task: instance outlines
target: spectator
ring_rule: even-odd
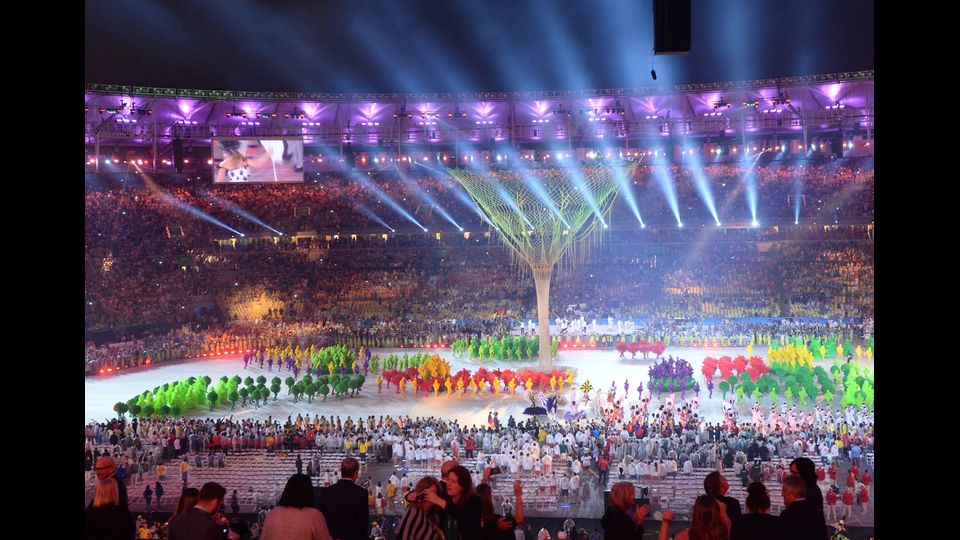
[[[427,476],[418,481],[413,492],[413,500],[408,506],[397,528],[397,540],[443,540],[444,536],[440,527],[438,513],[438,507],[426,500],[426,492],[437,494],[440,487],[439,482],[431,476]]]
[[[491,486],[487,483],[482,483],[477,486],[477,492],[483,500],[482,513],[482,519],[483,537],[488,540],[514,540],[515,536],[513,530],[524,522],[524,515],[522,499],[522,484],[519,479],[514,481],[514,492],[516,499],[516,516],[496,514]]]
[[[786,534],[781,527],[780,518],[770,514],[770,499],[765,486],[760,482],[752,482],[748,487],[748,493],[746,501],[746,507],[749,513],[743,514],[732,523],[730,539],[735,540],[761,540],[777,538],[783,538]]]
[[[177,515],[190,512],[196,505],[199,499],[200,491],[196,488],[185,488],[182,492],[178,500],[174,515]]]
[[[821,517],[823,521],[823,507],[824,505],[823,494],[817,482],[816,466],[811,459],[803,457],[792,460],[790,467],[791,473],[800,477],[804,482],[806,486],[806,499],[815,507],[820,509]]]
[[[314,497],[312,482],[308,476],[298,473],[290,477],[287,482],[278,505],[267,515],[260,538],[264,540],[332,540],[324,516],[320,511],[313,507]]]
[[[164,494],[164,490],[163,486],[159,480],[158,480],[155,485],[154,493],[156,497],[157,509],[158,511],[161,510],[162,504],[162,498]]]
[[[446,494],[444,495],[427,492],[424,499],[438,506],[456,519],[460,537],[464,540],[478,540],[483,537],[481,528],[482,500],[475,490],[470,472],[465,467],[458,465],[451,468],[446,477]]]
[[[222,540],[224,536],[224,531],[228,522],[221,519],[217,512],[226,494],[225,487],[215,482],[208,482],[201,487],[196,505],[190,511],[173,516],[168,525],[168,540]]]
[[[704,487],[705,493],[723,503],[727,517],[730,523],[734,522],[741,514],[741,507],[739,501],[734,498],[725,496],[728,491],[730,486],[725,477],[718,472],[715,471],[708,474],[704,480]]]
[[[618,482],[611,487],[609,506],[606,510],[601,520],[601,524],[604,530],[604,537],[609,540],[628,540],[642,537],[644,533],[643,523],[650,510],[649,505],[645,504],[635,508],[631,515],[629,509],[635,502],[635,489],[633,484],[629,482]]]
[[[786,532],[788,540],[824,540],[827,536],[827,531],[823,515],[822,507],[817,507],[806,498],[807,490],[805,481],[799,476],[792,475],[786,477],[783,482],[782,493],[786,507],[781,513],[781,524]]]
[[[98,480],[102,481],[108,478],[115,478],[116,470],[116,464],[113,458],[109,456],[100,456],[96,461],[94,469]],[[121,508],[129,513],[126,485],[121,481],[117,479],[118,499],[118,503]],[[88,507],[92,506],[92,501]]]
[[[93,501],[86,510],[85,521],[85,538],[89,540],[131,540],[137,532],[134,521],[129,512],[119,505],[119,496],[118,483],[115,479],[108,477],[99,481],[95,489]]]
[[[724,508],[723,502],[709,495],[701,495],[696,500],[693,509],[691,527],[676,534],[675,540],[729,540],[731,526]],[[659,539],[664,540],[668,539],[669,524],[673,519],[673,513],[668,511],[663,513]]]
[[[325,490],[321,497],[319,507],[324,516],[332,538],[339,540],[365,540],[367,536],[367,529],[369,525],[369,509],[366,490],[356,484],[359,473],[359,462],[354,458],[349,457],[342,460],[340,471],[340,480]]]

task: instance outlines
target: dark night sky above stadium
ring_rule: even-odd
[[[693,0],[691,54],[680,56],[653,56],[652,0],[441,0],[433,1],[145,0],[133,2],[85,0],[85,82],[204,89],[324,92],[457,92],[587,89],[739,80],[828,73],[874,68],[874,2],[870,0]],[[657,69],[658,81],[650,80],[650,67]]]

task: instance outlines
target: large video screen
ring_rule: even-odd
[[[304,148],[302,139],[255,139],[233,138],[214,138],[212,151],[214,172],[214,183],[284,183],[303,182]]]

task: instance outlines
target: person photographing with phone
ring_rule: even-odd
[[[650,510],[650,504],[636,504],[643,502],[636,500],[634,484],[628,482],[617,482],[611,489],[609,505],[601,520],[601,524],[604,530],[604,538],[608,540],[630,540],[642,538],[644,533],[643,523]]]
[[[477,488],[477,492],[481,497],[483,501],[481,518],[483,537],[488,540],[515,540],[514,529],[524,522],[524,514],[522,498],[522,484],[520,480],[515,480],[513,485],[516,502],[516,516],[510,515],[499,515],[494,512],[493,493],[489,483],[481,483]]]

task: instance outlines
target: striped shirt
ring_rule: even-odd
[[[410,504],[396,529],[397,536],[397,540],[443,540],[444,536],[436,522],[432,519],[428,513]]]

